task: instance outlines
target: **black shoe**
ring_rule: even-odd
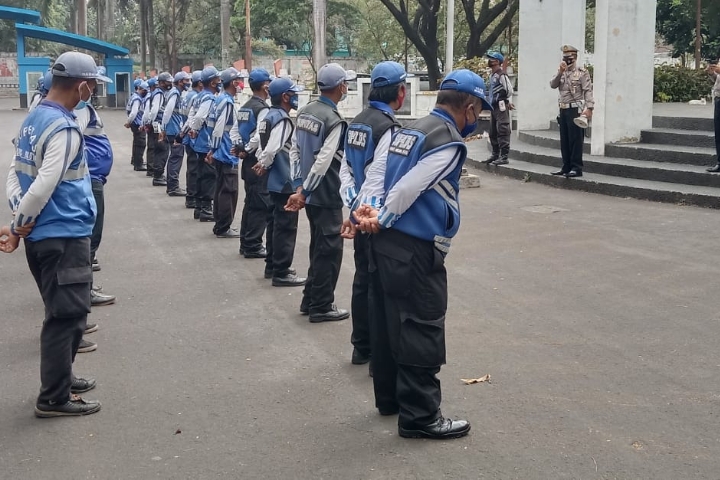
[[[720,163],[719,163],[713,167],[709,168],[706,169],[707,172],[716,173],[720,172]]]
[[[91,352],[97,350],[97,344],[93,342],[88,341],[83,338],[80,342],[77,352],[78,353],[86,353]]]
[[[186,200],[185,204],[185,208],[189,209],[193,209],[197,208],[197,206],[195,200]]]
[[[309,321],[312,323],[318,323],[330,321],[339,321],[344,320],[350,317],[350,311],[343,309],[338,309],[336,305],[332,305],[330,310],[325,312],[317,313],[310,313]]]
[[[193,217],[196,221],[197,220],[200,218],[201,213],[201,209],[197,208],[195,208],[193,213]]]
[[[201,210],[199,217],[199,221],[202,222],[215,222],[215,219],[212,213],[205,210]]]
[[[568,178],[574,178],[581,177],[583,176],[582,171],[574,169],[564,175]]]
[[[380,415],[387,416],[395,415],[399,413],[399,408],[396,404],[395,406],[382,407],[378,407],[378,411]]]
[[[301,303],[299,310],[300,314],[304,316],[309,315],[309,306],[303,303]]]
[[[470,424],[465,420],[454,420],[447,418],[441,416],[438,420],[428,425],[420,427],[407,427],[399,426],[398,431],[400,436],[406,438],[450,439],[462,437],[468,434],[471,428]]]
[[[167,186],[167,183],[165,179],[161,178],[153,178],[152,185],[155,186]]]
[[[93,389],[96,387],[96,381],[93,379],[85,379],[75,377],[77,378],[73,378],[71,386],[71,393],[76,394],[84,393]]]
[[[91,290],[91,306],[103,306],[113,304],[116,300],[116,296],[106,294]]]
[[[95,258],[93,258],[92,261],[92,271],[95,272],[99,271],[101,270],[101,266],[99,264],[98,260]]]
[[[143,165],[141,166],[134,166],[134,171],[147,171],[147,168]]]
[[[151,169],[147,169],[146,172],[146,176],[149,177],[153,177],[154,175],[152,170]]]
[[[564,175],[568,172],[566,172],[563,170],[558,170],[560,171],[551,172],[551,175],[560,176]]]
[[[373,368],[373,364],[371,360],[368,364],[368,373],[369,377],[373,377],[374,373]],[[382,412],[381,413],[382,415]]]
[[[52,402],[48,403],[37,403],[35,407],[35,415],[39,418],[47,418],[63,416],[80,416],[93,414],[101,411],[101,404],[97,401],[91,401],[85,400],[76,395],[71,395],[70,400],[61,404]]]
[[[245,258],[252,259],[257,259],[266,258],[267,256],[267,252],[265,248],[261,247],[260,249],[252,251],[245,250],[244,249],[242,254]]]
[[[265,279],[269,279],[273,278],[274,274],[274,273],[273,269],[268,269],[266,268],[264,272],[264,277]],[[297,273],[295,269],[290,267],[287,271],[286,275],[296,275]],[[243,252],[241,249],[241,254],[243,254]]]
[[[495,161],[499,158],[499,152],[497,153],[492,153],[490,157],[483,161],[483,163],[488,164],[490,164]]]
[[[178,188],[167,192],[167,195],[173,197],[186,197],[187,194],[186,191],[180,188]]]
[[[491,163],[493,166],[505,165],[509,163],[509,161],[507,157],[501,157]]]
[[[369,352],[365,353],[357,348],[354,348],[352,353],[351,362],[354,365],[362,365],[370,362],[371,356]]]
[[[94,324],[88,323],[84,331],[84,334],[90,334],[95,332],[98,331],[99,327],[98,324]]]
[[[218,238],[239,238],[239,234],[238,230],[233,229],[229,229],[224,232],[219,234],[214,235]]]
[[[306,278],[300,277],[294,274],[288,274],[287,275],[278,277],[272,277],[272,286],[279,287],[283,287],[304,286],[307,280]]]

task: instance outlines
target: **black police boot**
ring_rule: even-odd
[[[499,159],[500,155],[500,153],[496,151],[493,151],[490,157],[489,157],[482,163],[489,164],[490,164],[494,162]]]
[[[213,215],[212,206],[211,202],[203,202],[201,208],[199,219],[202,222],[214,222],[215,220]]]
[[[508,164],[509,162],[508,155],[509,157],[509,148],[503,148],[501,150],[499,158],[492,162],[493,163],[490,164],[495,166]]]
[[[185,206],[185,208],[190,209],[195,209],[197,206],[196,200],[197,199],[193,198],[186,197]]]

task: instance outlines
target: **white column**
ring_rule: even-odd
[[[446,41],[445,64],[445,72],[446,74],[451,72],[453,68],[454,52],[454,27],[455,5],[454,0],[447,0],[446,25]]]
[[[584,50],[586,0],[559,0],[533,1],[525,0],[520,2],[520,21],[518,66],[519,65],[517,118],[519,130],[539,130],[549,128],[549,122],[558,115],[558,98],[557,91],[550,88],[549,83],[556,73],[562,58],[561,47],[565,44],[571,44],[580,50],[580,56]]]
[[[651,128],[652,122],[656,0],[637,0],[630,2],[623,0],[597,0],[596,7],[594,90],[596,103],[593,119],[591,150],[592,155],[603,155],[606,143],[639,140],[641,130]]]

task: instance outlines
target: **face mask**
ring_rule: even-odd
[[[84,81],[78,89],[80,95],[80,99],[77,105],[76,105],[74,109],[77,110],[81,110],[87,107],[87,101],[89,101],[92,95],[92,90],[89,89],[89,87],[86,82],[85,83]],[[81,89],[83,85],[86,89],[87,89],[90,94],[90,95],[87,100],[83,100]]]
[[[298,109],[299,101],[298,97],[299,96],[295,95],[291,97],[289,102],[292,109],[296,110]]]
[[[222,85],[219,83],[215,85],[217,86],[215,87],[217,92],[220,93],[222,90]]]
[[[571,65],[573,64],[575,60],[574,57],[570,56],[565,56],[564,55],[563,60],[567,65]]]
[[[474,132],[476,130],[478,121],[477,117],[478,116],[474,114],[474,106],[473,109],[473,113],[475,117],[474,121],[471,123],[466,123],[465,127],[461,130],[460,135],[464,138],[468,136]]]

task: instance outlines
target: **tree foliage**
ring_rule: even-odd
[[[656,23],[656,30],[673,49],[672,57],[678,57],[695,51],[695,35],[697,4],[697,0],[658,0]],[[701,19],[702,25],[701,29],[702,37],[701,54],[704,59],[717,59],[720,54],[720,26],[717,21],[720,14],[720,0],[702,0],[702,6]]]

